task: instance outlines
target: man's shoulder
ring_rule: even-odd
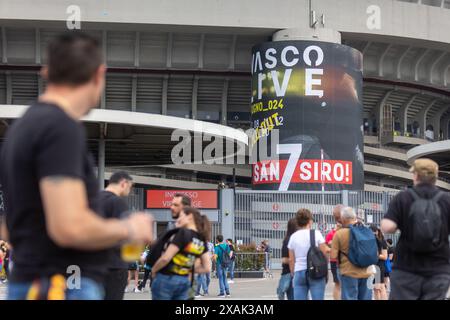
[[[348,235],[350,231],[350,229],[345,227],[341,227],[340,229],[336,231],[333,238],[340,238],[340,237]]]

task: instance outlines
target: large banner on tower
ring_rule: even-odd
[[[253,157],[252,170],[252,178],[253,188],[259,190],[363,190],[364,182],[363,158],[362,97],[362,54],[353,48],[338,44],[314,41],[280,41],[263,43],[253,47],[252,58],[252,90],[251,113],[254,132],[251,142],[257,157]]]

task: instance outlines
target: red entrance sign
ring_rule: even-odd
[[[217,191],[213,190],[147,190],[146,197],[146,209],[163,209],[170,208],[173,196],[178,193],[184,194],[191,198],[192,206],[199,209],[218,209],[218,195]]]

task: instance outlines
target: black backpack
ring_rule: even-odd
[[[147,255],[145,263],[152,267],[161,256],[164,251],[166,250],[169,243],[171,239],[180,229],[181,228],[175,228],[170,230],[169,230],[158,240],[150,247],[150,253]]]
[[[315,230],[310,230],[310,247],[307,254],[307,274],[309,278],[314,279],[321,279],[328,276],[328,262],[326,258],[320,249],[316,247],[315,240]]]
[[[406,242],[410,249],[416,252],[425,253],[433,252],[440,248],[443,243],[442,238],[442,227],[443,225],[441,209],[438,203],[439,199],[443,196],[443,192],[439,191],[431,198],[422,198],[413,188],[407,190],[414,199],[409,211],[407,222]]]
[[[230,258],[230,253],[228,250],[222,249],[224,248],[220,245],[217,246],[219,246],[219,250],[222,252],[221,259],[221,265],[223,268],[227,268],[231,265],[232,261],[231,256]]]

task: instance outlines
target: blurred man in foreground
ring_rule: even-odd
[[[2,150],[0,178],[7,203],[6,221],[13,250],[14,267],[11,273],[8,299],[103,299],[103,284],[108,254],[107,249],[126,241],[133,242],[149,242],[152,238],[151,217],[142,213],[133,215],[127,219],[104,219],[99,215],[98,198],[98,183],[93,170],[93,161],[87,149],[85,131],[80,119],[98,104],[104,86],[106,69],[102,61],[102,51],[97,40],[81,32],[71,31],[56,37],[49,45],[47,55],[47,66],[42,69],[42,75],[48,82],[45,92],[8,130]]]

